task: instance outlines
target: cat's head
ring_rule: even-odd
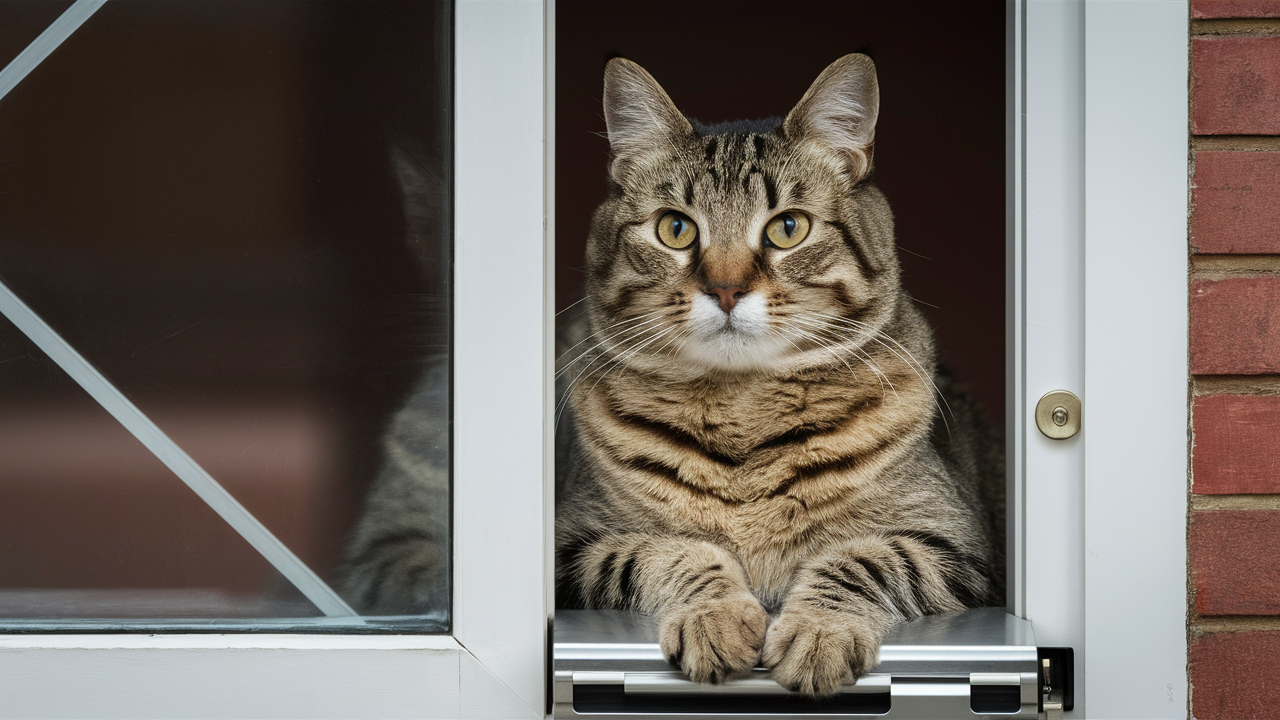
[[[883,197],[869,179],[879,101],[875,67],[868,56],[852,53],[830,64],[783,120],[704,127],[687,120],[649,73],[633,62],[615,57],[606,67],[604,107],[611,151],[609,164],[610,194],[594,215],[588,250],[587,297],[595,338],[619,362],[635,367],[682,367],[694,372],[774,370],[818,363],[848,362],[893,315],[901,293],[891,214]]]

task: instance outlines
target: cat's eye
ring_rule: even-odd
[[[657,236],[668,247],[678,249],[688,248],[698,237],[698,228],[694,222],[682,214],[674,212],[667,212],[659,220],[657,226]]]
[[[787,212],[779,215],[770,220],[765,229],[764,240],[766,246],[772,246],[784,249],[794,247],[807,237],[810,226],[810,222],[807,216],[798,212]]]

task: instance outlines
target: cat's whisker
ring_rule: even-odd
[[[575,349],[593,338],[602,334],[608,333],[616,328],[619,328],[619,332],[626,329],[620,327],[641,322],[647,318],[650,318],[663,312],[663,310],[657,310],[621,320],[610,325],[590,333],[577,343],[563,352],[556,360],[558,366],[564,358]]]
[[[600,350],[568,384],[558,404],[556,415],[556,423],[567,404],[572,393],[582,380],[603,357],[607,366],[610,361],[609,352],[625,344],[636,340],[652,329],[649,325],[655,320],[660,320],[661,318],[656,319],[639,324],[643,327],[631,327],[625,328],[598,344],[575,359],[574,364],[588,353],[600,348],[606,343],[618,338],[618,341]],[[630,336],[623,339],[624,334]]]
[[[585,301],[588,298],[583,297],[567,306],[554,314],[557,317],[566,312]]]
[[[887,333],[866,323],[848,318],[843,318],[835,316],[824,316],[829,319],[863,331],[871,335],[871,339],[875,340],[893,352],[898,353],[877,338],[882,337],[891,342],[907,356],[897,355],[908,363],[919,376],[931,386],[945,404],[945,399],[928,373],[912,353],[893,337]],[[950,412],[949,405],[947,409]]]
[[[593,386],[589,389],[587,394],[590,394],[608,374],[619,367],[623,366],[625,362],[650,345],[672,331],[678,329],[678,325],[671,325],[661,331],[655,336],[634,347],[624,355],[615,358],[611,364],[604,369],[601,375]]]
[[[624,355],[618,358],[617,364],[623,364],[650,345],[673,331],[677,331],[675,335],[679,335],[680,326],[676,324],[672,324],[659,332],[653,337],[636,346]]]
[[[889,335],[871,325],[847,318],[818,313],[810,312],[810,321],[816,318],[826,326],[834,325],[857,332],[860,340],[872,340],[891,352],[920,375],[922,380],[928,381],[922,365],[915,358],[909,351]],[[903,352],[899,352],[878,338],[883,337],[894,343]]]
[[[914,373],[928,384],[933,385],[919,366],[918,362],[913,364],[914,356],[909,359],[903,355],[873,336],[866,327],[858,327],[846,326],[845,330],[850,329],[857,333],[859,342],[868,339],[873,340],[904,362]],[[840,336],[830,324],[809,318],[796,317],[795,321],[799,323],[806,323],[811,327],[815,326],[825,333],[836,335],[842,340],[846,340],[845,336]],[[860,352],[870,360],[871,355],[859,347]],[[833,316],[824,316],[832,320],[842,320]],[[936,386],[932,389],[937,390]]]
[[[784,326],[774,326],[769,329],[772,332],[785,340],[795,348],[797,352],[803,354],[805,351],[796,344],[787,333],[787,328]],[[805,339],[802,336],[801,339]]]
[[[852,375],[856,373],[849,364],[839,355],[832,350],[830,346],[819,338],[796,328],[787,328],[775,328],[779,333],[779,335],[785,339],[800,352],[805,352],[786,335],[786,330],[798,334],[800,340],[806,340],[817,344],[821,349],[825,350],[843,363]],[[869,365],[867,366],[879,377],[880,373],[873,367]],[[883,379],[880,384],[883,397],[884,384]]]
[[[682,342],[694,333],[694,328],[690,327],[684,327],[681,331],[677,333],[661,348],[657,352],[666,352],[667,357],[671,357],[683,348]],[[675,379],[664,381],[666,385],[672,385],[676,383]]]
[[[654,351],[655,354],[660,353],[672,346],[672,343],[681,338],[686,336],[692,332],[692,328],[683,328],[681,332],[678,332],[674,335],[661,347]]]
[[[950,414],[954,420],[954,413],[942,393],[923,366],[907,348],[886,332],[860,321],[821,313],[809,312],[812,316],[824,319],[830,322],[859,332],[892,352],[907,364],[920,379],[932,388],[933,401],[950,437],[950,430],[946,415]],[[880,339],[885,338],[901,349],[900,353]]]
[[[566,372],[582,359],[596,350],[618,338],[662,320],[666,316],[658,317],[652,317],[642,322],[639,320],[664,311],[656,311],[625,322],[631,322],[631,324],[617,330],[587,349],[583,351],[571,361],[562,365],[555,373],[557,377]],[[585,339],[573,347],[576,347],[600,332],[590,334],[587,339]],[[614,345],[606,349],[613,349]]]
[[[858,333],[862,340],[872,340],[892,353],[906,364],[918,378],[931,387],[938,398],[942,397],[941,393],[933,382],[929,375],[911,353],[890,336],[875,328],[864,324],[852,324],[856,322],[832,316],[826,316],[830,321]],[[902,354],[881,340],[876,335],[884,336],[902,349]],[[942,412],[942,407],[938,406],[939,411]],[[935,397],[934,404],[938,402]]]
[[[594,373],[603,371],[591,389],[592,391],[604,377],[622,362],[672,330],[680,327],[681,323],[673,322],[672,324],[658,331],[656,336],[641,341],[643,336],[658,329],[652,326],[634,329],[629,337],[614,344],[597,355],[574,379],[565,390],[558,404],[555,420],[556,425],[575,389],[593,369],[596,362],[603,358],[607,358],[604,365],[594,369]],[[629,343],[631,346],[610,357],[609,352]],[[636,342],[643,343],[637,347]]]
[[[806,339],[818,344],[844,363],[851,373],[855,372],[833,348],[837,348],[852,353],[860,362],[868,367],[876,376],[881,385],[882,395],[885,383],[887,383],[897,399],[902,400],[896,388],[886,375],[875,363],[871,356],[856,347],[849,347],[842,345],[833,345],[827,342],[821,337],[796,328],[789,328],[794,331],[801,333],[802,339]],[[830,328],[799,318],[794,319],[801,324],[808,322],[809,326],[828,333]]]
[[[595,338],[591,345],[585,348],[569,361],[565,362],[557,362],[557,368],[554,374],[557,378],[568,372],[584,360],[596,357],[602,349],[606,349],[621,338],[625,338],[629,334],[641,330],[649,322],[637,322],[606,334],[595,333],[592,335],[602,335]],[[585,342],[593,339],[589,337]]]

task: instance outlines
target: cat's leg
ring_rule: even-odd
[[[560,599],[559,604],[607,608],[630,608],[654,614],[658,617],[660,646],[668,660],[679,667],[695,681],[717,683],[732,673],[750,669],[759,659],[768,621],[767,613],[749,588],[743,567],[731,553],[715,544],[682,538],[629,534],[601,534],[589,541],[565,540],[558,551],[558,592],[577,595]]]
[[[447,481],[447,471],[441,484],[442,490],[435,492],[416,483],[387,481],[372,493],[348,551],[349,556],[343,570],[343,594],[360,613],[369,615],[435,614],[443,618],[448,607],[449,587],[449,542]]]
[[[342,593],[352,605],[364,614],[429,614],[445,620],[450,598],[449,556],[450,552],[450,484],[448,430],[448,365],[442,361],[432,361],[404,407],[396,413],[383,438],[382,467],[370,491],[348,549],[342,575]]]
[[[784,687],[812,695],[833,693],[848,676],[861,677],[876,664],[879,648],[887,632],[901,620],[983,604],[991,590],[983,562],[960,551],[956,542],[926,532],[867,536],[830,548],[801,566],[785,599],[781,613],[769,629],[763,653],[764,664],[772,669],[772,677]]]

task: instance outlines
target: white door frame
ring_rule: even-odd
[[[1188,377],[1187,362],[1188,54],[1189,14],[1186,0],[1088,0],[1085,6],[1085,255],[1085,409],[1084,506],[1085,667],[1092,718],[1172,718],[1188,716],[1186,664],[1186,528],[1188,473]]]
[[[1187,717],[1185,528],[1187,467],[1187,341],[1186,280],[1188,6],[1183,0],[1032,0],[1015,8],[1017,26],[1025,32],[1025,56],[1021,65],[1023,173],[1017,225],[1026,240],[1014,250],[1014,351],[1023,360],[1014,373],[1014,466],[1021,516],[1013,525],[1023,555],[1014,558],[1010,610],[1032,621],[1039,645],[1076,648],[1076,710],[1067,717],[1168,718]],[[1068,441],[1048,440],[1034,426],[1034,408],[1041,395],[1056,388],[1073,391],[1083,399],[1083,431]]]

